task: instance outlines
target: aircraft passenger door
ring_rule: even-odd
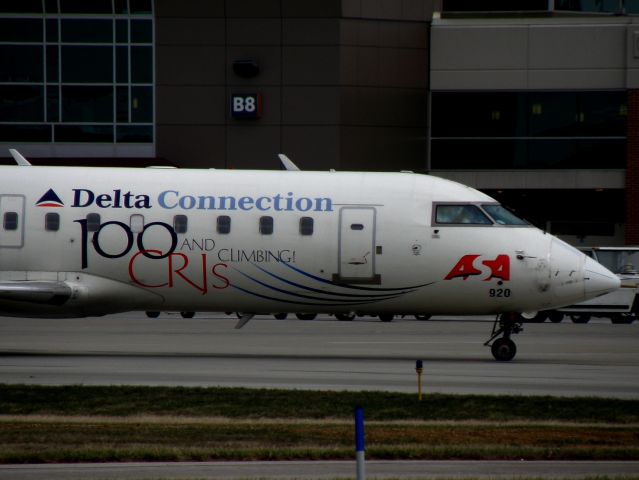
[[[339,273],[335,280],[345,283],[380,283],[380,277],[375,272],[375,233],[376,209],[371,207],[345,207],[340,210],[339,245]]]
[[[0,195],[0,248],[4,247],[9,248],[21,248],[24,243],[24,226],[25,216],[24,212],[25,206],[25,197],[21,195]]]

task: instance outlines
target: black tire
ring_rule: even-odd
[[[549,314],[549,318],[552,323],[558,323],[562,322],[564,318],[564,314],[563,312],[555,311],[551,311]]]
[[[279,319],[277,320],[282,320],[287,318],[288,314],[286,313],[276,313],[275,315],[274,313],[274,318]]]
[[[613,324],[632,324],[635,319],[634,315],[631,313],[627,314],[620,314],[614,315],[610,317]]]
[[[432,316],[433,315],[427,314],[418,314],[414,316],[417,320],[424,321],[429,320]]]
[[[159,311],[146,311],[146,316],[149,318],[158,318],[160,314],[160,312]]]
[[[184,312],[180,312],[181,316],[186,319],[189,319],[194,317],[195,316],[195,312],[186,311]]]
[[[299,313],[295,316],[300,320],[313,320],[316,318],[317,314],[311,313]]]
[[[491,346],[491,351],[493,356],[495,360],[504,362],[507,361],[511,361],[515,356],[517,352],[517,349],[515,344],[512,340],[503,338],[497,338]]]
[[[392,322],[395,316],[394,314],[379,314],[379,319],[383,322]]]
[[[543,323],[548,318],[548,314],[547,312],[539,311],[533,318],[529,319],[524,319],[525,322],[530,323]]]
[[[334,315],[338,320],[343,321],[351,321],[355,319],[356,315],[355,313],[338,313]]]
[[[573,323],[580,324],[585,324],[589,322],[591,318],[591,314],[582,313],[580,314],[571,314],[570,317]]]

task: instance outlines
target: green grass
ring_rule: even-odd
[[[243,418],[292,418],[315,419],[327,418],[350,419],[356,406],[364,407],[367,420],[474,420],[502,422],[507,421],[554,421],[592,423],[639,423],[639,401],[597,398],[568,398],[544,396],[493,396],[429,394],[420,402],[411,394],[376,392],[333,392],[231,388],[107,387],[75,386],[50,387],[46,386],[0,385],[0,415],[17,414],[92,415],[114,416],[149,415]]]
[[[353,459],[353,409],[360,405],[365,408],[367,459],[639,460],[639,401],[583,398],[428,395],[420,403],[414,395],[376,392],[326,392],[213,388],[112,387],[53,387],[0,385],[0,463],[108,461],[294,460]]]

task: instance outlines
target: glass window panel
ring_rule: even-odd
[[[472,12],[501,11],[545,11],[548,7],[548,0],[492,0],[479,2],[476,0],[443,0],[442,12]]]
[[[42,13],[42,4],[41,0],[22,0],[18,1],[14,0],[5,0],[0,2],[0,13]]]
[[[66,83],[113,83],[113,51],[112,47],[100,46],[62,46],[62,81]]]
[[[624,3],[624,7],[627,13],[634,14],[635,14],[639,13],[639,0],[625,0]]]
[[[626,92],[585,92],[578,94],[579,117],[578,136],[626,136]]]
[[[60,5],[61,13],[82,14],[112,14],[111,0],[60,0]]]
[[[436,139],[431,142],[431,164],[433,169],[505,169],[522,168],[526,166],[527,160],[526,140],[462,139]]]
[[[131,43],[152,43],[153,36],[152,35],[152,22],[149,20],[131,20]]]
[[[114,0],[115,13],[118,14],[127,14],[129,13],[127,0]]]
[[[222,234],[229,234],[231,229],[231,217],[229,216],[223,215],[217,217],[217,223],[216,227],[217,229],[217,233]]]
[[[113,143],[113,127],[109,125],[55,125],[55,138],[57,142],[76,142],[99,143]]]
[[[500,205],[489,204],[481,205],[487,213],[494,219],[497,224],[502,225],[529,225],[525,220],[521,219],[504,207]]]
[[[312,235],[314,230],[314,219],[311,217],[304,217],[300,218],[300,225],[299,223],[300,234],[304,236]]]
[[[47,42],[52,43],[56,43],[59,41],[58,32],[58,19],[46,19],[46,38]]]
[[[4,229],[8,231],[14,231],[18,229],[18,221],[19,217],[17,212],[7,212],[4,214],[3,225]]]
[[[436,223],[443,224],[477,224],[492,225],[492,221],[475,205],[438,205],[436,208]]]
[[[44,121],[44,92],[42,86],[28,85],[0,85],[0,121],[4,122],[11,121],[19,122],[40,121]]]
[[[129,123],[129,87],[116,87],[116,121],[118,122]]]
[[[87,226],[87,231],[92,232],[99,230],[101,222],[101,219],[100,214],[95,213],[91,213],[86,216]]]
[[[116,43],[128,43],[128,20],[116,20]]]
[[[117,125],[117,143],[153,143],[153,130],[152,126]]]
[[[53,46],[46,46],[46,60],[47,70],[46,75],[48,83],[59,83],[59,50],[57,45]]]
[[[261,216],[259,222],[259,230],[261,234],[266,235],[271,235],[273,232],[273,217],[269,216]]]
[[[62,122],[113,122],[113,87],[109,86],[62,86]]]
[[[174,223],[174,229],[176,233],[186,233],[188,229],[188,220],[187,216],[183,215],[175,215],[173,225]]]
[[[130,0],[130,4],[131,14],[152,14],[152,0]]]
[[[7,18],[2,18],[0,21],[0,42],[42,42],[43,36],[43,28],[41,19]]]
[[[52,212],[45,215],[45,231],[59,231],[60,225],[60,214]]]
[[[602,12],[613,13],[619,11],[619,0],[555,0],[555,10],[566,10],[586,12]]]
[[[529,156],[527,164],[529,168],[541,169],[548,168],[578,168],[577,153],[577,142],[573,139],[531,139],[529,142]]]
[[[618,169],[622,169],[626,167],[626,139],[581,139],[576,141],[576,154],[573,168],[598,169],[605,169],[609,168]]]
[[[5,142],[50,142],[52,141],[50,125],[44,125],[8,124],[0,125],[0,141]]]
[[[457,92],[433,93],[432,98],[432,128],[434,137],[452,137],[515,136],[522,133],[516,129],[522,125],[521,118],[521,102],[525,101],[525,94],[509,92],[492,93],[482,92],[463,93]]]
[[[131,112],[132,122],[137,123],[151,123],[153,120],[153,92],[152,87],[131,87]]]
[[[118,46],[116,49],[116,83],[129,83],[129,70],[128,51],[128,47],[124,47]]]
[[[59,110],[60,106],[59,97],[59,86],[47,86],[47,117],[46,121],[51,122],[59,122]]]
[[[113,31],[112,20],[75,19],[63,19],[61,22],[61,36],[62,42],[77,43],[113,43]]]
[[[43,60],[43,47],[32,45],[0,45],[0,78],[0,82],[43,82],[44,75]]]
[[[538,93],[530,93],[529,98],[529,134],[532,136],[575,136],[576,132],[576,120],[578,115],[577,108],[577,95],[572,92],[542,92]]]
[[[45,12],[48,13],[58,13],[58,0],[45,0]]]
[[[153,77],[152,52],[152,47],[144,47],[136,46],[131,48],[131,79],[132,83],[152,83]]]

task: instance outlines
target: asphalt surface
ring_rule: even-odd
[[[169,479],[187,478],[208,479],[256,478],[301,479],[355,478],[355,461],[329,461],[315,462],[290,461],[285,462],[206,462],[160,463],[90,464],[34,465],[16,465],[0,467],[0,480],[71,480],[91,478],[127,480],[156,478]],[[639,462],[577,462],[457,461],[368,461],[364,467],[368,478],[536,478],[569,478],[637,476],[639,469]]]
[[[639,399],[639,323],[613,326],[609,321],[599,320],[583,325],[564,323],[525,324],[524,333],[514,337],[519,349],[515,360],[507,363],[495,362],[484,343],[493,327],[489,317],[457,318],[436,317],[428,322],[405,319],[386,324],[370,317],[344,323],[327,316],[314,321],[276,320],[266,317],[256,318],[239,331],[233,328],[238,319],[222,314],[202,314],[190,319],[164,314],[159,319],[148,319],[141,313],[108,316],[101,318],[64,320],[0,318],[0,382],[37,384],[233,386],[335,390],[375,390],[416,392],[415,360],[424,361],[423,383],[426,392],[493,394],[516,394],[581,395]]]

